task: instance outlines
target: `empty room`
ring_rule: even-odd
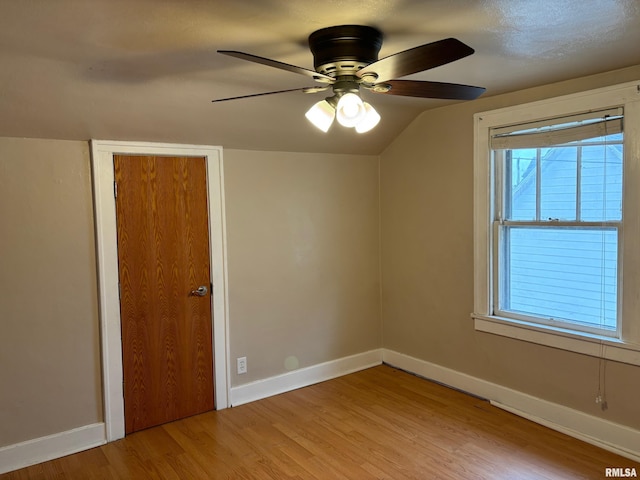
[[[379,0],[314,2],[307,0],[0,0],[0,479],[98,478],[103,479],[562,479],[637,478],[640,470],[640,151],[640,3],[636,0]]]

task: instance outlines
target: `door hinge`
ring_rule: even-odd
[[[112,182],[114,183],[114,198],[117,198],[118,192],[118,188],[117,183],[116,181]]]

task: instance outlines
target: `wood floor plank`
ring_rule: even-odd
[[[380,366],[350,375],[238,407],[202,414],[132,434],[121,440],[84,452],[1,475],[0,480],[69,479],[111,480],[130,479],[183,479],[296,480],[355,479],[418,480],[431,479],[454,480],[544,480],[605,478],[605,467],[635,468],[640,475],[640,464],[572,438],[497,408],[483,400],[386,366]]]

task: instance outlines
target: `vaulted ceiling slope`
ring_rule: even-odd
[[[0,136],[86,140],[90,138],[207,144],[239,149],[379,154],[420,112],[454,102],[373,94],[367,97],[383,117],[377,128],[363,135],[335,125],[325,134],[312,127],[303,115],[323,94],[288,93],[213,104],[211,99],[311,86],[303,76],[221,55],[216,50],[239,50],[313,70],[313,60],[306,41],[311,32],[331,25],[356,24],[376,26],[386,35],[379,58],[423,44],[454,36],[475,49],[475,55],[405,78],[457,83],[487,87],[486,96],[640,64],[640,2],[636,0],[329,0],[322,2],[315,0],[0,0]]]

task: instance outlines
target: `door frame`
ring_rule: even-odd
[[[123,383],[122,349],[117,242],[116,211],[113,155],[144,155],[205,157],[206,161],[211,270],[211,278],[213,285],[212,299],[215,408],[219,410],[228,407],[229,391],[228,333],[229,329],[228,306],[228,279],[226,261],[226,242],[222,148],[213,146],[172,144],[162,143],[91,140],[91,151],[98,277],[103,399],[106,440],[110,442],[125,437]]]

